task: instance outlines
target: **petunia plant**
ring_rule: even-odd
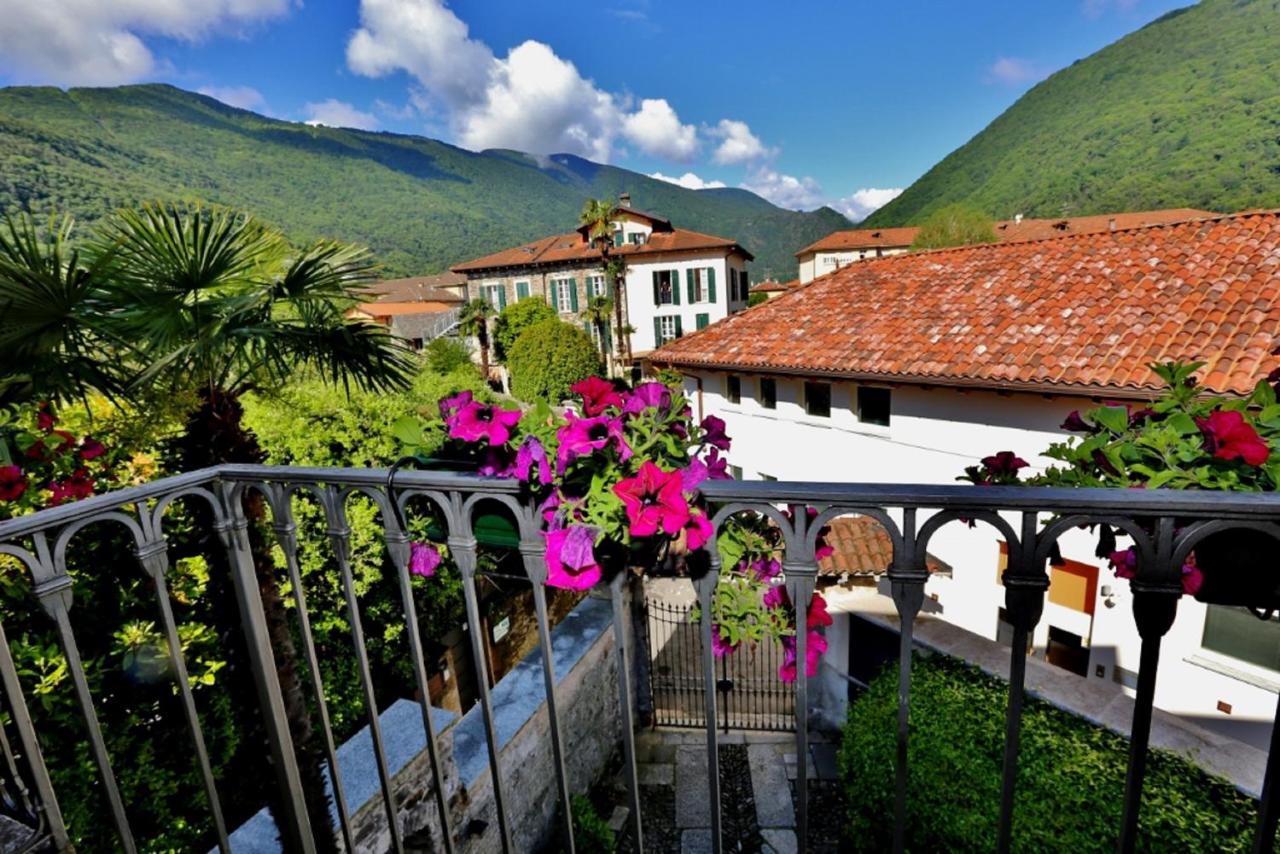
[[[1202,394],[1194,375],[1205,363],[1169,362],[1150,366],[1167,387],[1153,402],[1141,404],[1110,402],[1085,412],[1072,411],[1061,427],[1075,436],[1050,445],[1043,455],[1058,462],[1040,474],[1023,480],[1018,473],[1029,464],[1009,451],[1000,452],[971,467],[959,478],[978,485],[1017,484],[1048,486],[1194,489],[1238,491],[1274,491],[1280,483],[1280,458],[1272,452],[1280,440],[1280,405],[1277,401],[1280,370],[1258,383],[1249,397],[1231,398]],[[1117,548],[1115,530],[1101,525],[1097,556],[1106,558],[1119,578],[1133,578],[1138,557],[1134,547]],[[1194,553],[1182,569],[1183,591],[1191,596],[1199,593],[1206,577]]]
[[[112,486],[118,479],[113,467],[120,461],[99,440],[89,435],[77,435],[59,426],[59,422],[50,404],[42,404],[0,411],[0,519],[17,516],[91,496]]]
[[[542,510],[548,586],[584,591],[628,567],[650,572],[693,551],[719,546],[723,568],[711,615],[714,652],[723,656],[745,644],[776,641],[784,646],[783,680],[796,678],[795,618],[781,583],[780,536],[762,517],[746,515],[728,521],[714,544],[710,512],[698,489],[708,479],[729,479],[725,454],[731,443],[722,420],[711,415],[697,422],[681,391],[659,382],[645,382],[631,388],[593,376],[574,385],[575,405],[562,413],[541,402],[524,410],[482,403],[465,392],[440,401],[439,410],[447,438],[445,457],[470,463],[481,475],[519,479]],[[813,675],[826,644],[817,628],[830,623],[822,597],[816,595],[804,629],[810,632],[806,668]],[[414,555],[423,555],[430,545],[416,544]]]

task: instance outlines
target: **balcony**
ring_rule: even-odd
[[[554,619],[548,604],[539,515],[514,482],[440,472],[306,469],[232,465],[184,474],[0,523],[0,554],[25,566],[34,613],[43,613],[67,671],[101,810],[92,817],[108,849],[147,850],[130,819],[138,807],[123,790],[77,635],[83,617],[67,555],[81,546],[124,536],[152,593],[177,715],[165,724],[183,729],[202,794],[180,820],[208,828],[209,844],[222,851],[413,850],[468,851],[575,850],[572,794],[582,790],[615,750],[620,756],[630,851],[650,851],[639,767],[637,671],[648,665],[637,649],[631,574],[620,572]],[[898,624],[896,761],[884,770],[893,787],[892,848],[907,849],[910,781],[927,770],[908,767],[916,622],[926,604],[927,546],[943,525],[989,524],[1007,545],[1004,610],[1012,627],[999,803],[996,849],[1013,849],[1029,637],[1041,618],[1049,583],[1048,562],[1057,538],[1081,526],[1103,523],[1132,535],[1139,557],[1133,589],[1133,616],[1142,644],[1120,821],[1114,829],[1114,846],[1125,853],[1145,847],[1140,827],[1161,642],[1176,614],[1184,559],[1207,534],[1244,527],[1280,537],[1280,496],[1225,493],[711,481],[702,493],[717,508],[716,527],[738,512],[771,517],[785,536],[784,583],[803,614],[818,583],[815,544],[822,525],[839,515],[861,515],[878,521],[891,541],[893,556],[887,577]],[[264,749],[257,766],[265,794],[256,813],[232,816],[223,808],[230,795],[260,781],[215,774],[206,732],[172,606],[170,534],[177,505],[191,506],[228,578],[223,605],[241,631],[255,706],[249,711]],[[0,812],[8,818],[9,850],[70,850],[69,802],[45,762],[30,674],[18,672],[9,638],[0,633],[1,720]],[[324,529],[339,568],[351,637],[349,653],[367,702],[363,728],[340,744],[328,710],[309,621],[319,618],[301,593],[295,500],[308,495],[322,508]],[[463,646],[477,675],[474,708],[449,710],[433,703],[432,657],[426,641],[453,627],[422,626],[410,584],[410,544],[404,517],[425,503],[435,507],[461,578],[466,617]],[[353,495],[372,502],[398,590],[404,654],[416,695],[379,699],[348,556],[353,534],[345,506]],[[273,534],[301,662],[311,688],[304,705],[317,728],[330,820],[327,827],[307,801],[289,706],[299,702],[283,689],[250,541]],[[711,851],[723,851],[739,809],[721,796],[739,791],[721,767],[725,743],[709,621],[698,622],[702,712],[706,789],[702,799]],[[503,581],[530,585],[535,648],[496,679],[488,642],[497,629],[481,614],[481,585]],[[809,850],[812,839],[810,681],[800,666],[786,707],[794,717],[794,745],[794,822],[797,850]],[[478,561],[480,518],[501,513],[514,527],[512,559],[525,575],[514,579],[508,562],[494,570]],[[1258,804],[1254,851],[1273,851],[1277,819],[1274,733]],[[703,613],[709,609],[719,573],[718,555],[697,553],[671,571],[687,576]],[[270,528],[257,531],[244,510],[250,501],[264,501]],[[806,636],[798,634],[797,659],[805,661]],[[817,516],[781,510],[815,507]]]

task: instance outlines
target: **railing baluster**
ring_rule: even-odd
[[[613,631],[617,664],[620,723],[624,752],[624,766],[627,776],[631,825],[633,833],[634,851],[639,852],[645,851],[640,810],[640,797],[635,742],[630,669],[627,660],[627,631],[624,598],[624,587],[627,577],[626,569],[620,567],[609,583],[613,622]]]
[[[476,541],[473,535],[470,519],[464,519],[465,535],[451,535],[448,540],[450,552],[458,566],[462,577],[465,609],[467,616],[472,656],[485,731],[492,786],[503,852],[513,851],[511,828],[503,795],[503,780],[501,774],[498,739],[494,720],[482,625],[475,580],[477,569]]]
[[[134,551],[144,572],[151,578],[155,591],[174,676],[178,684],[183,710],[195,750],[202,783],[206,794],[220,851],[229,854],[230,848],[227,831],[208,753],[193,695],[167,587],[166,577],[170,567],[167,542],[162,538],[144,544]]]
[[[256,579],[248,532],[248,522],[239,503],[239,493],[224,485],[222,492],[226,516],[233,521],[216,521],[213,526],[228,553],[229,565],[249,657],[280,795],[280,812],[273,810],[274,819],[286,850],[310,854],[316,850],[304,800],[300,774],[266,623],[265,613]]]
[[[299,634],[322,730],[322,743],[329,769],[334,799],[344,844],[348,853],[355,851],[353,831],[334,739],[325,691],[310,621],[310,617],[298,557],[298,544],[290,494],[280,488],[272,508],[274,533],[284,555],[297,615]]]
[[[784,558],[783,567],[788,591],[795,610],[796,677],[794,695],[796,730],[796,822],[797,849],[801,854],[808,850],[808,685],[807,662],[808,633],[807,616],[815,588],[817,567],[812,552],[793,555],[790,548]],[[793,517],[796,521],[798,536],[806,532],[807,509],[804,505],[792,505]]]
[[[69,841],[65,825],[23,694],[21,685],[2,624],[0,624],[0,690],[4,694],[7,709],[17,729],[24,759],[30,772],[37,799],[36,807],[44,816],[51,842],[56,850],[61,851],[69,847]]]
[[[715,660],[712,639],[712,604],[719,573],[719,561],[717,556],[706,571],[694,581],[701,617],[699,624],[702,651],[701,662],[704,679],[705,725],[707,740],[709,809],[712,848],[713,854],[720,854],[723,850],[721,802],[718,753],[717,688],[715,674]]]
[[[343,493],[340,488],[329,486],[323,494],[329,528],[327,532],[336,558],[343,587],[350,624],[351,635],[366,706],[371,738],[393,850],[403,852],[403,842],[392,778],[387,761],[375,689],[364,638],[363,628],[350,560],[350,529],[346,520]]]
[[[523,541],[520,548],[526,573],[530,578],[535,608],[539,644],[543,666],[544,682],[549,725],[556,775],[558,795],[561,803],[563,850],[575,854],[576,847],[573,835],[573,820],[570,793],[564,757],[564,750],[555,698],[556,676],[554,670],[554,655],[551,641],[545,583],[547,573],[544,544],[539,540]]]
[[[914,621],[923,604],[924,588],[927,573],[922,577],[916,565],[916,508],[906,508],[903,512],[902,540],[903,547],[900,553],[896,551],[888,575],[890,580],[892,597],[900,619],[899,668],[895,770],[895,817],[893,851],[897,854],[901,854],[906,848],[907,795],[909,774],[908,751],[911,675],[914,627]]]

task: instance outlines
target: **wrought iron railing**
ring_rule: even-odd
[[[137,847],[100,727],[76,639],[67,546],[87,525],[111,521],[128,531],[138,563],[152,584],[218,846],[229,851],[228,833],[200,721],[188,682],[167,586],[170,560],[165,536],[167,513],[179,498],[207,505],[230,571],[279,793],[274,818],[287,851],[313,851],[320,836],[334,833],[349,850],[354,846],[352,816],[346,803],[299,571],[292,500],[299,492],[312,494],[322,507],[340,571],[393,851],[405,845],[384,746],[348,554],[350,533],[343,506],[350,495],[366,496],[378,507],[387,550],[396,573],[422,715],[443,848],[452,852],[460,837],[451,823],[409,570],[410,544],[401,513],[415,497],[434,503],[445,521],[450,551],[461,572],[472,654],[479,674],[485,671],[478,596],[475,515],[487,502],[498,502],[517,523],[520,553],[533,590],[564,849],[573,851],[572,821],[563,737],[555,704],[556,675],[551,662],[540,515],[515,482],[443,472],[398,472],[390,485],[386,470],[314,469],[232,465],[176,476],[0,523],[0,553],[22,561],[31,575],[33,595],[51,621],[64,657],[108,809],[102,823],[113,827],[125,852]],[[1106,524],[1133,537],[1138,556],[1133,612],[1142,647],[1118,849],[1135,850],[1161,641],[1170,628],[1182,592],[1181,566],[1206,535],[1234,528],[1254,529],[1280,540],[1280,496],[1184,492],[721,481],[706,483],[703,494],[716,507],[715,526],[737,513],[763,513],[777,525],[785,542],[784,581],[798,614],[806,614],[816,583],[815,545],[822,526],[841,514],[867,515],[883,525],[894,547],[888,577],[901,622],[894,848],[905,848],[913,627],[925,596],[927,546],[943,524],[975,521],[991,525],[1008,545],[1004,603],[1013,631],[998,845],[1005,852],[1011,844],[1028,638],[1041,618],[1049,582],[1046,564],[1060,536],[1080,526]],[[311,678],[335,795],[337,828],[311,826],[252,561],[244,497],[262,495],[290,577],[304,661]],[[65,849],[69,838],[7,640],[0,626],[0,688],[13,740],[0,738],[0,797],[39,824],[40,838]],[[623,758],[631,811],[629,829],[636,851],[645,851],[635,748],[633,698],[623,572],[607,583],[612,606]],[[716,687],[709,619],[701,622],[711,839],[715,852],[722,850]],[[800,665],[794,687],[798,845],[804,851],[808,834],[808,678]],[[502,763],[487,683],[478,680],[501,848],[514,850]],[[1275,791],[1276,729],[1266,767],[1256,837],[1256,851],[1272,851],[1278,814]],[[720,567],[715,554],[689,564],[704,570],[692,579],[702,613],[709,613]],[[805,631],[796,637],[798,662],[806,661]]]

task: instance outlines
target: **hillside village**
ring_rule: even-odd
[[[1269,0],[1213,0],[998,8],[745,8],[730,21],[714,9],[649,7],[483,11],[452,0],[358,0],[351,9],[265,3],[188,7],[10,10],[0,1],[0,848],[2,852],[662,852],[999,851],[1276,851],[1280,815],[1280,286],[1280,18]],[[858,26],[885,32],[850,84],[851,57],[811,49],[772,66],[743,44]],[[715,30],[753,65],[691,51],[687,37]],[[894,174],[833,189],[824,175]]]

